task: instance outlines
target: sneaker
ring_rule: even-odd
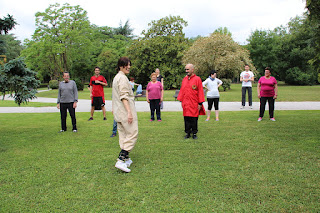
[[[87,120],[89,121],[93,120],[93,117],[91,117]]]
[[[253,106],[250,106],[250,109],[253,109]]]
[[[66,131],[65,130],[61,130],[57,133],[61,133]]]
[[[241,106],[240,109],[244,109],[244,106]]]
[[[209,121],[211,119],[209,118],[208,118],[204,121]]]
[[[150,122],[153,122],[155,120],[150,119]]]
[[[216,121],[219,121],[219,118],[216,118]]]
[[[186,139],[190,138],[190,134],[186,134],[184,138],[185,139]]]
[[[104,116],[103,120],[107,120],[106,116],[105,118]]]
[[[73,129],[73,132],[77,132],[76,128],[74,131]]]
[[[116,137],[116,134],[113,134],[109,137]]]
[[[123,171],[128,173],[132,171],[128,168],[127,169],[127,164],[125,162],[118,160],[115,165],[115,167]]]
[[[195,139],[197,139],[197,135],[195,134],[193,134],[192,138]]]
[[[131,159],[131,158],[127,159],[126,158],[125,162],[128,168],[129,167],[130,167],[133,162]]]
[[[259,117],[258,119],[259,123],[262,119],[262,117]]]
[[[276,121],[275,118],[270,118],[271,121]]]
[[[156,121],[160,122],[163,120],[159,119]]]

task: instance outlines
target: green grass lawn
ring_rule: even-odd
[[[53,103],[49,103],[33,102],[29,102],[26,104],[21,104],[20,107],[50,107],[57,106],[57,104]],[[18,106],[14,101],[10,100],[0,100],[0,107],[18,107]]]
[[[280,82],[279,87],[278,97],[277,101],[299,101],[297,102],[304,101],[320,101],[320,85],[308,86],[289,86],[284,84]],[[225,102],[241,102],[241,84],[231,84],[231,90],[223,91],[220,87],[220,101]],[[51,91],[44,92],[36,94],[38,97],[42,97],[57,98],[58,90],[53,90]],[[164,101],[174,101],[173,95],[175,94],[175,90],[166,90],[164,93]],[[79,91],[79,99],[90,99],[90,94],[88,89],[85,87],[83,91]],[[259,102],[257,95],[257,87],[256,89],[257,84],[253,84],[253,102]],[[104,88],[106,100],[111,100],[111,95],[112,93],[111,88]],[[138,101],[145,101],[145,98],[138,98]]]
[[[198,140],[184,140],[182,112],[162,112],[162,122],[149,122],[149,113],[139,113],[139,138],[135,148],[130,155],[133,161],[132,172],[127,174],[117,170],[114,166],[119,151],[118,138],[110,138],[113,121],[109,112],[107,121],[102,121],[102,112],[96,112],[94,121],[87,122],[88,113],[77,113],[78,133],[70,132],[71,123],[69,115],[67,120],[68,132],[57,134],[60,129],[60,113],[22,114],[0,114],[0,212],[188,212],[318,212],[320,208],[320,111],[276,111],[277,122],[266,120],[257,123],[258,111],[242,111],[240,112],[221,112],[220,121],[205,122],[203,115],[199,120]]]

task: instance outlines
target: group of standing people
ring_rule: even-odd
[[[128,154],[134,149],[138,136],[138,120],[134,102],[134,84],[130,82],[127,76],[130,72],[131,62],[128,57],[121,57],[118,61],[118,74],[113,78],[112,89],[112,110],[114,117],[113,131],[118,131],[120,150],[115,167],[125,172],[129,172],[132,161]],[[214,105],[216,121],[219,121],[219,99],[220,97],[218,88],[224,83],[216,77],[217,73],[214,69],[211,71],[209,76],[204,82],[194,73],[195,69],[193,64],[187,64],[185,67],[186,76],[183,78],[181,88],[177,98],[182,104],[185,128],[185,139],[192,138],[197,140],[198,124],[198,119],[199,115],[206,115],[206,112],[203,105],[205,101],[204,91],[203,87],[207,89],[207,95],[208,107],[206,122],[210,120],[212,106]],[[60,109],[61,121],[61,130],[58,132],[63,132],[67,130],[66,122],[67,112],[68,110],[72,120],[73,132],[77,132],[75,112],[78,100],[78,93],[76,83],[70,79],[70,74],[64,71],[63,76],[64,81],[59,83],[59,87],[57,103],[57,108]],[[270,120],[275,121],[274,116],[274,104],[278,92],[276,79],[271,76],[271,70],[268,66],[265,70],[265,75],[259,79],[257,87],[258,96],[260,100],[260,109],[258,121],[261,121],[264,114],[266,102],[269,104],[269,112]],[[148,84],[146,90],[146,97],[147,101],[150,105],[151,115],[151,121],[155,121],[154,112],[156,111],[157,120],[161,122],[161,115],[160,110],[163,99],[163,78],[160,74],[159,68],[150,76],[151,80]],[[91,77],[89,86],[91,101],[91,116],[88,121],[93,120],[93,113],[95,109],[103,109],[104,120],[106,120],[105,107],[105,103],[103,87],[108,85],[106,79],[100,75],[100,68],[95,66],[95,75]],[[248,90],[249,102],[249,106],[252,107],[252,83],[254,76],[246,64],[245,71],[240,74],[240,81],[242,81],[242,109],[245,105],[245,94]]]

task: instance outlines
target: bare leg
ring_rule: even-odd
[[[91,108],[91,116],[93,119],[94,109],[95,109],[93,105]]]
[[[219,110],[215,110],[216,120],[219,120]]]
[[[210,120],[211,110],[207,110],[207,120]]]
[[[100,107],[102,108],[104,119],[106,116],[106,111],[105,106]]]

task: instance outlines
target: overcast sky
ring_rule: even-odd
[[[187,37],[194,37],[198,35],[207,36],[219,27],[226,27],[233,33],[233,39],[241,44],[245,44],[252,31],[259,29],[265,30],[274,28],[288,23],[290,19],[305,12],[305,0],[161,0],[157,1],[149,0],[121,0],[117,1],[101,0],[0,0],[0,17],[2,18],[8,14],[13,15],[19,25],[9,32],[16,35],[18,39],[23,40],[31,37],[35,29],[35,13],[44,11],[51,4],[58,3],[62,4],[66,2],[73,6],[79,5],[88,12],[88,16],[91,23],[100,26],[118,27],[120,22],[125,23],[128,19],[134,31],[134,35],[140,35],[143,30],[148,28],[148,23],[170,15],[179,15],[188,22],[188,26],[184,30]]]

